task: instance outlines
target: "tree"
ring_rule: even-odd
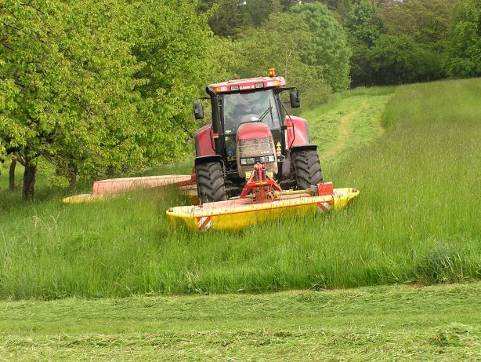
[[[373,1],[367,0],[361,0],[350,8],[345,19],[345,26],[349,35],[349,40],[352,48],[353,54],[351,61],[351,76],[352,86],[365,85],[373,84],[372,75],[372,68],[370,60],[370,51],[371,49],[384,31],[384,25],[379,16],[379,7]]]
[[[454,9],[458,0],[408,0],[401,2],[390,0],[384,5],[381,15],[387,34],[395,36],[409,36],[413,42],[417,43],[422,52],[417,52],[418,56],[422,53],[425,59],[430,61],[422,66],[416,73],[418,74],[417,81],[428,81],[441,78],[446,77],[446,73],[443,65],[446,54],[446,49],[448,36],[454,17]]]
[[[249,25],[249,15],[246,10],[246,7],[243,1],[239,0],[201,0],[198,7],[200,12],[208,12],[209,18],[209,24],[212,30],[216,35],[223,36],[227,36],[231,37],[235,35],[239,29]]]
[[[29,3],[13,0],[4,4],[1,16],[3,24],[2,33],[0,76],[6,106],[0,110],[0,136],[9,152],[25,167],[23,187],[24,198],[29,199],[33,197],[38,159],[42,157],[55,164],[67,163],[82,167],[84,171],[120,169],[133,162],[140,153],[133,139],[135,135],[136,104],[140,99],[134,89],[136,82],[132,76],[139,70],[134,59],[129,53],[129,45],[118,36],[118,29],[123,17],[123,7],[99,1],[71,2],[58,2],[46,0]]]
[[[247,27],[258,27],[263,25],[268,19],[271,14],[278,12],[288,7],[288,4],[282,4],[280,0],[201,0],[198,7],[200,13],[204,12],[209,14],[209,23],[214,33],[220,36],[235,37]]]
[[[264,75],[270,67],[275,67],[281,75],[285,76],[291,84],[295,84],[303,92],[308,93],[317,88],[321,88],[325,94],[326,83],[318,75],[323,69],[303,63],[302,54],[308,50],[308,45],[312,40],[312,36],[307,25],[298,14],[280,13],[271,15],[268,22],[261,28],[251,28],[245,31],[242,37],[235,42],[235,52],[241,56],[235,72],[242,77],[248,77]]]
[[[408,35],[418,42],[425,44],[429,44],[434,47],[442,47],[446,39],[453,20],[454,9],[458,0],[406,0],[401,2],[390,0],[383,7],[380,15],[386,28],[387,33],[393,35],[397,35],[401,34]]]
[[[15,176],[16,166],[17,162],[15,157],[12,157],[9,169],[9,191],[14,191],[15,189]]]
[[[308,103],[322,101],[330,91],[344,89],[349,85],[349,51],[344,31],[324,5],[320,4],[294,6],[290,12],[273,13],[263,27],[246,29],[234,43],[236,52],[240,59],[235,70],[240,77],[247,77],[265,74],[268,68],[274,67],[288,79],[289,83],[297,86],[308,97],[303,97]],[[311,17],[317,18],[312,21]]]
[[[408,36],[404,35],[381,35],[369,52],[369,65],[371,69],[370,81],[374,84],[399,84],[416,82],[421,81],[431,81],[442,77],[442,60],[431,51]]]
[[[188,0],[165,0],[161,3],[155,0],[137,1],[133,14],[133,18],[129,25],[130,40],[133,44],[133,53],[138,61],[144,65],[136,77],[147,80],[138,89],[144,101],[141,118],[142,131],[136,141],[143,145],[144,157],[150,161],[150,165],[169,161],[189,151],[192,137],[197,126],[191,114],[192,102],[204,90],[207,83],[229,77],[230,73],[226,69],[230,61],[231,50],[229,41],[214,36],[209,28],[207,15],[197,15],[195,4]]]
[[[23,197],[30,199],[33,195],[38,159],[46,160],[74,186],[78,175],[89,178],[124,174],[174,159],[186,153],[195,125],[190,114],[191,103],[208,81],[226,76],[223,63],[230,53],[229,43],[214,37],[209,29],[206,16],[197,14],[196,4],[189,0],[133,1],[127,4],[122,1],[103,0],[65,1],[38,0],[34,3],[27,3],[17,0],[9,0],[1,11],[1,20],[4,25],[0,34],[0,103],[0,142],[7,153],[12,155],[25,166]]]
[[[459,5],[456,11],[456,17],[449,36],[448,49],[448,59],[446,63],[446,67],[448,74],[454,77],[472,77],[481,76],[481,0],[464,0]]]
[[[362,0],[352,5],[345,22],[353,49],[352,68],[352,85],[394,84],[421,81],[429,81],[441,78],[446,76],[443,65],[445,54],[447,31],[452,20],[452,10],[454,1],[448,0],[407,0],[403,1],[387,0],[382,2],[371,0]]]
[[[335,91],[339,91],[347,88],[350,83],[349,72],[350,74],[350,63],[351,51],[348,42],[347,35],[344,29],[325,5],[318,3],[304,4],[293,7],[291,11],[295,14],[299,14],[303,22],[305,22],[312,36],[311,40],[307,45],[307,50],[303,51],[302,57],[305,64],[321,68],[319,78],[324,79],[329,86]]]
[[[375,3],[369,0],[360,0],[356,5],[352,6],[345,20],[345,27],[348,29],[350,38],[352,43],[358,43],[360,42],[364,44],[368,47],[372,47],[375,42],[384,31],[384,24],[378,14],[379,13],[379,9]]]

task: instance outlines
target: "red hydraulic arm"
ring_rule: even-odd
[[[241,193],[240,197],[245,198],[252,194],[253,202],[262,202],[269,201],[273,200],[277,198],[276,194],[282,192],[282,188],[278,185],[276,181],[269,177],[266,173],[266,169],[264,164],[257,163],[254,167],[254,169],[249,179],[246,183]]]

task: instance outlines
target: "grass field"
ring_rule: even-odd
[[[177,297],[141,296],[121,299],[101,299],[97,300],[71,299],[44,302],[34,301],[0,302],[0,359],[51,360],[55,359],[82,360],[196,360],[211,359],[234,360],[443,360],[481,360],[481,316],[479,299],[481,283],[420,288],[404,287],[374,287],[335,291],[295,291],[257,295],[186,296]]]
[[[370,89],[360,88],[345,94],[340,94],[336,96],[328,103],[306,111],[301,115],[310,121],[309,129],[312,142],[318,145],[318,150],[324,165],[330,166],[324,169],[328,173],[336,169],[337,164],[344,162],[356,151],[379,138],[385,132],[381,122],[386,105],[393,96],[394,88],[387,87],[371,88]]]
[[[361,198],[346,211],[324,217],[314,216],[301,219],[285,219],[233,233],[194,234],[169,228],[164,213],[167,207],[187,201],[173,192],[143,192],[92,205],[65,206],[59,202],[61,193],[47,188],[39,191],[39,200],[32,204],[21,204],[18,195],[0,191],[0,298],[118,297],[149,293],[225,293],[264,292],[291,289],[307,289],[342,288],[384,284],[417,282],[426,284],[462,281],[481,278],[481,221],[479,209],[479,184],[481,165],[481,101],[481,79],[413,85],[387,90],[363,90],[342,96],[329,105],[307,112],[315,140],[320,141],[326,174],[339,186],[358,187],[362,192]],[[1,175],[2,190],[7,182]]]

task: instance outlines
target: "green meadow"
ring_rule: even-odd
[[[318,144],[325,175],[339,187],[357,187],[362,194],[347,210],[322,216],[314,215],[304,218],[286,218],[233,233],[191,233],[184,229],[171,229],[165,217],[166,208],[189,202],[173,190],[137,192],[103,202],[84,205],[64,205],[60,201],[65,192],[49,185],[47,179],[41,180],[37,200],[32,203],[23,203],[19,193],[4,191],[8,180],[4,174],[0,178],[0,297],[6,299],[84,297],[122,297],[135,295],[192,293],[196,294],[266,292],[293,289],[310,289],[315,290],[406,283],[417,285],[468,281],[481,278],[481,219],[480,206],[481,146],[481,79],[418,84],[391,88],[362,89],[336,96],[330,103],[304,112],[309,121],[313,140]],[[174,166],[175,172],[190,172],[189,163]]]
[[[50,301],[0,301],[0,358],[7,360],[204,360],[336,360],[439,360],[443,361],[476,360],[481,359],[481,317],[479,298],[481,287],[479,283],[435,286],[422,288],[407,286],[383,286],[331,291],[292,291],[252,295],[166,296],[138,296],[116,299],[105,298],[93,300],[72,298]]]

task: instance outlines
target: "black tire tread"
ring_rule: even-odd
[[[318,154],[316,150],[301,150],[299,151],[294,151],[292,155],[292,161],[293,161],[296,178],[297,188],[301,190],[306,189],[313,185],[316,185],[323,182],[323,176]]]
[[[196,171],[198,192],[198,196],[201,202],[202,203],[222,201],[226,200],[227,196],[225,186],[224,174],[221,162],[206,162],[196,166]]]

